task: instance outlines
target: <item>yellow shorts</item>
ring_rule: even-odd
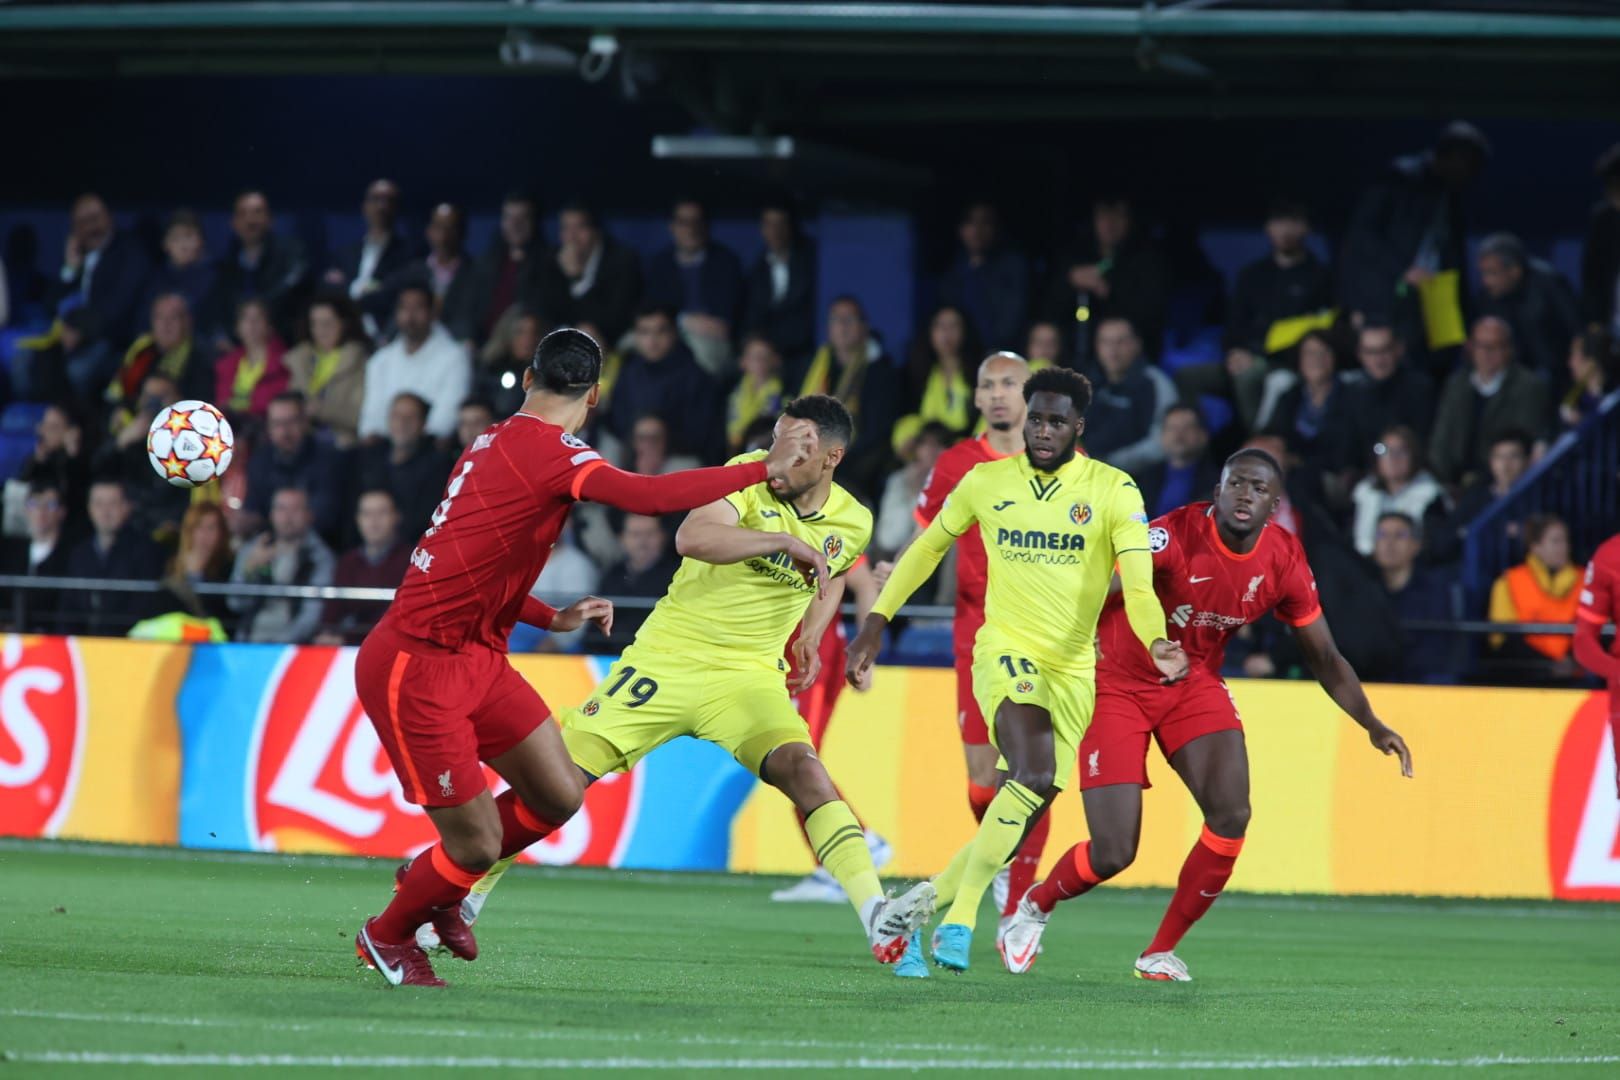
[[[721,746],[757,776],[769,752],[788,743],[810,743],[808,728],[791,703],[783,673],[766,668],[754,670],[706,669],[689,659],[640,653],[633,647],[624,654],[584,705],[563,711],[560,722],[565,743],[575,764],[594,776],[627,770],[650,751],[679,736],[690,736]]]
[[[1095,675],[1045,670],[1013,649],[1001,648],[981,630],[975,651],[973,677],[975,696],[986,722],[992,744],[997,745],[996,714],[1003,702],[1036,706],[1046,711],[1051,719],[1054,743],[1055,785],[1062,789],[1068,782],[1078,755],[1079,746],[1092,718],[1095,701]],[[1005,771],[1008,764],[1003,756],[997,766]]]

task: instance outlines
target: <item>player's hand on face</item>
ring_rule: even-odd
[[[614,607],[611,601],[596,596],[586,596],[557,611],[550,629],[555,632],[564,633],[575,630],[588,622],[597,626],[604,635],[611,634],[614,612]]]
[[[787,418],[782,421],[776,430],[774,442],[765,461],[767,469],[767,481],[773,490],[781,490],[787,479],[788,471],[805,463],[816,450],[819,432],[812,422],[795,418]]]
[[[1153,642],[1151,656],[1162,677],[1161,684],[1168,685],[1177,682],[1188,674],[1190,662],[1182,646],[1178,643],[1162,639]]]
[[[784,532],[782,551],[792,559],[795,568],[804,578],[806,582],[816,588],[818,599],[824,597],[829,574],[825,558],[822,552],[803,541]]]
[[[788,688],[791,694],[802,693],[815,683],[821,671],[821,664],[818,647],[813,646],[805,637],[801,637],[793,643],[793,665],[797,675],[789,679]]]
[[[1386,755],[1396,755],[1399,759],[1403,776],[1409,778],[1413,776],[1412,756],[1402,737],[1390,728],[1382,725],[1368,733],[1373,746]]]

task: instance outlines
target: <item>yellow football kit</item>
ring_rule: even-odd
[[[590,699],[560,717],[565,741],[576,764],[594,776],[626,770],[652,749],[685,734],[721,745],[756,775],[768,752],[789,742],[810,742],[807,727],[793,706],[786,687],[784,647],[816,594],[785,555],[773,554],[722,566],[684,558],[666,595],[659,600],[635,638]],[[872,516],[855,498],[835,483],[819,512],[801,515],[763,483],[726,497],[743,528],[766,532],[786,532],[823,552],[832,577],[844,573],[862,556],[871,536]],[[765,456],[759,452],[732,459],[745,462]]]

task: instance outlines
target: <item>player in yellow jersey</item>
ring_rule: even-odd
[[[925,881],[898,898],[885,898],[861,827],[812,748],[809,731],[790,699],[783,648],[796,627],[801,629],[795,651],[814,658],[823,634],[837,615],[846,571],[860,559],[871,537],[872,513],[832,479],[852,440],[852,418],[838,399],[817,394],[791,402],[777,428],[805,421],[816,427],[817,441],[807,463],[791,471],[780,489],[761,483],[691,512],[676,534],[676,548],[684,559],[667,591],[591,699],[560,716],[565,744],[588,785],[607,773],[627,770],[650,751],[678,736],[689,735],[722,746],[752,772],[788,796],[800,812],[818,860],[842,886],[860,918],[873,954],[882,963],[894,963],[933,910],[934,887]],[[471,924],[508,861],[495,867],[462,909]],[[525,822],[539,838],[558,826],[535,819]],[[762,451],[737,458],[739,462],[764,456]],[[801,662],[811,679],[814,665]]]
[[[1180,679],[1189,667],[1180,646],[1166,640],[1164,614],[1153,590],[1146,516],[1139,488],[1125,472],[1075,453],[1092,392],[1088,379],[1068,369],[1045,369],[1025,382],[1025,454],[978,464],[959,482],[934,520],[901,557],[848,654],[849,679],[858,687],[866,682],[889,620],[962,534],[977,524],[988,554],[985,621],[974,643],[973,688],[1006,777],[974,836],[934,881],[938,902],[951,905],[930,943],[935,964],[958,972],[967,970],[972,933],[981,896],[1067,779],[1094,705],[1095,631],[1117,563],[1131,628],[1167,680]],[[914,934],[896,974],[926,977],[919,935]]]

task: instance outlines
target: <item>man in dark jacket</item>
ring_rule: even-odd
[[[642,279],[638,255],[603,232],[594,210],[577,202],[564,207],[559,214],[559,246],[555,257],[545,261],[540,278],[540,311],[553,326],[573,326],[587,322],[601,331],[604,344],[616,343],[631,323],[641,293]]]
[[[216,344],[227,344],[241,302],[252,297],[267,302],[275,328],[284,341],[294,341],[296,324],[309,290],[310,269],[302,244],[294,237],[273,234],[271,209],[265,194],[249,189],[235,199],[231,225],[233,236],[218,265],[212,293],[202,320],[200,339],[212,334]]]
[[[1423,546],[1421,530],[1417,522],[1408,515],[1393,512],[1383,514],[1378,521],[1373,560],[1380,573],[1383,590],[1402,622],[1417,620],[1446,621],[1461,615],[1452,583],[1438,572],[1419,566],[1417,560]],[[1415,631],[1402,628],[1400,658],[1392,677],[1404,682],[1439,684],[1456,683],[1461,677],[1464,660],[1461,635],[1434,631]]]
[[[1059,273],[1050,287],[1045,307],[1057,325],[1071,327],[1075,367],[1084,370],[1093,359],[1093,332],[1105,319],[1128,318],[1150,355],[1157,355],[1161,348],[1171,286],[1169,260],[1137,221],[1130,200],[1117,196],[1106,196],[1095,200],[1089,229],[1075,250],[1058,262]]]
[[[277,395],[268,405],[265,424],[266,440],[247,460],[248,482],[240,523],[242,535],[259,532],[267,522],[273,493],[285,487],[299,487],[307,492],[316,530],[331,543],[337,539],[342,509],[342,475],[339,458],[331,448],[317,440],[311,432],[305,400],[299,392],[291,391]]]
[[[1140,489],[1149,518],[1157,517],[1190,502],[1209,498],[1220,477],[1220,469],[1208,456],[1209,435],[1199,411],[1191,406],[1177,404],[1165,413],[1159,440],[1165,457],[1159,462],[1141,469],[1133,475]]]
[[[635,318],[634,348],[626,357],[614,389],[605,423],[608,430],[623,443],[629,443],[633,426],[644,415],[657,415],[667,425],[672,453],[695,456],[707,462],[718,459],[724,446],[724,425],[721,420],[722,391],[717,383],[699,367],[688,349],[678,339],[672,310],[651,305],[640,310]]]
[[[625,517],[619,536],[624,557],[606,572],[597,585],[596,592],[611,598],[627,597],[655,600],[663,596],[681,562],[669,548],[667,531],[659,518],[632,514]],[[614,629],[608,643],[609,650],[621,651],[631,643],[650,610],[621,607],[615,612]]]
[[[1437,477],[1447,483],[1464,482],[1485,468],[1487,449],[1503,435],[1521,431],[1539,439],[1545,436],[1550,416],[1546,383],[1514,362],[1514,343],[1511,330],[1503,320],[1489,316],[1474,322],[1468,345],[1469,365],[1452,374],[1442,391],[1430,446],[1430,464]]]
[[[135,325],[152,267],[135,236],[117,230],[107,204],[97,195],[89,192],[76,199],[72,207],[70,231],[57,281],[48,297],[53,311],[71,297],[77,297],[90,312],[97,339],[106,342],[111,349],[122,349],[134,335]]]
[[[1347,374],[1344,381],[1360,390],[1361,404],[1370,411],[1361,426],[1364,431],[1381,432],[1398,425],[1405,425],[1427,438],[1434,420],[1435,400],[1434,383],[1426,373],[1406,361],[1403,342],[1387,324],[1370,323],[1363,326],[1357,337],[1357,355],[1360,368]]]
[[[378,179],[367,188],[361,207],[366,229],[362,239],[339,249],[324,279],[328,286],[343,289],[359,306],[368,319],[367,330],[374,335],[392,318],[395,295],[386,287],[390,278],[412,262],[415,253],[413,243],[396,228],[400,191],[392,180]]]
[[[1340,259],[1340,299],[1356,320],[1391,323],[1406,340],[1412,356],[1428,355],[1417,291],[1419,284],[1442,270],[1460,271],[1464,264],[1465,223],[1461,197],[1483,168],[1490,149],[1483,135],[1471,125],[1457,121],[1443,130],[1433,150],[1394,160],[1381,178],[1362,194],[1351,216]]]
[[[1598,158],[1595,169],[1603,189],[1603,198],[1591,209],[1583,252],[1582,275],[1582,312],[1586,321],[1605,328],[1620,337],[1620,143],[1615,143]]]
[[[25,537],[0,541],[0,573],[17,576],[56,577],[66,575],[71,542],[67,534],[68,508],[66,490],[54,479],[43,476],[30,484],[25,509],[28,531]],[[58,623],[58,594],[56,590],[20,589],[7,598],[0,610],[0,623],[12,631],[59,633],[63,630]]]
[[[121,482],[116,479],[100,479],[90,485],[89,512],[93,533],[73,547],[67,557],[66,576],[114,581],[122,579],[156,581],[162,573],[162,550],[130,524],[132,507]],[[60,593],[60,607],[68,632],[113,636],[124,636],[135,623],[153,612],[156,593],[71,589]]]
[[[443,202],[432,210],[426,229],[427,255],[409,262],[397,270],[384,282],[381,290],[396,300],[399,291],[407,284],[425,284],[433,294],[437,319],[460,343],[474,340],[477,327],[476,299],[477,271],[472,259],[465,251],[465,213],[459,206]],[[390,307],[385,318],[385,325],[391,332],[395,315]]]
[[[1529,257],[1517,236],[1499,232],[1483,239],[1477,252],[1477,263],[1484,294],[1478,299],[1478,314],[1500,317],[1512,330],[1519,362],[1551,383],[1554,397],[1559,398],[1569,382],[1567,359],[1571,343],[1581,327],[1576,298],[1567,281],[1546,261]]]
[[[960,247],[940,283],[940,302],[964,311],[979,341],[990,351],[1017,349],[1027,319],[1030,300],[1029,267],[1024,255],[1002,244],[996,207],[980,202],[967,206],[958,228]]]
[[[1141,343],[1129,321],[1113,316],[1102,321],[1096,330],[1096,364],[1087,371],[1094,385],[1094,398],[1087,413],[1083,441],[1087,454],[1133,474],[1160,461],[1165,451],[1160,441],[1160,427],[1164,416],[1177,399],[1172,381],[1143,357]]]
[[[406,392],[397,395],[390,405],[388,421],[388,441],[363,447],[360,451],[358,478],[360,491],[380,489],[391,492],[401,516],[400,534],[414,539],[428,527],[433,512],[444,496],[445,485],[453,462],[438,450],[434,440],[425,434],[429,404],[419,396]]]
[[[474,340],[482,342],[488,339],[503,315],[515,307],[533,307],[539,302],[541,276],[552,255],[538,234],[538,205],[533,197],[521,192],[507,194],[502,204],[498,235],[493,244],[479,259],[474,269],[470,296],[467,300]]]
[[[772,343],[790,368],[808,358],[815,345],[815,310],[816,264],[813,245],[799,233],[792,209],[784,204],[773,204],[762,209],[760,229],[765,248],[747,274],[745,324],[747,332],[763,334]]]
[[[737,326],[743,295],[743,275],[740,261],[731,250],[710,240],[707,209],[695,199],[681,199],[673,205],[670,226],[673,245],[653,256],[648,266],[644,301],[677,310],[681,330],[698,351],[700,363],[706,355],[713,360],[703,366],[713,372],[732,371],[730,341]]]

